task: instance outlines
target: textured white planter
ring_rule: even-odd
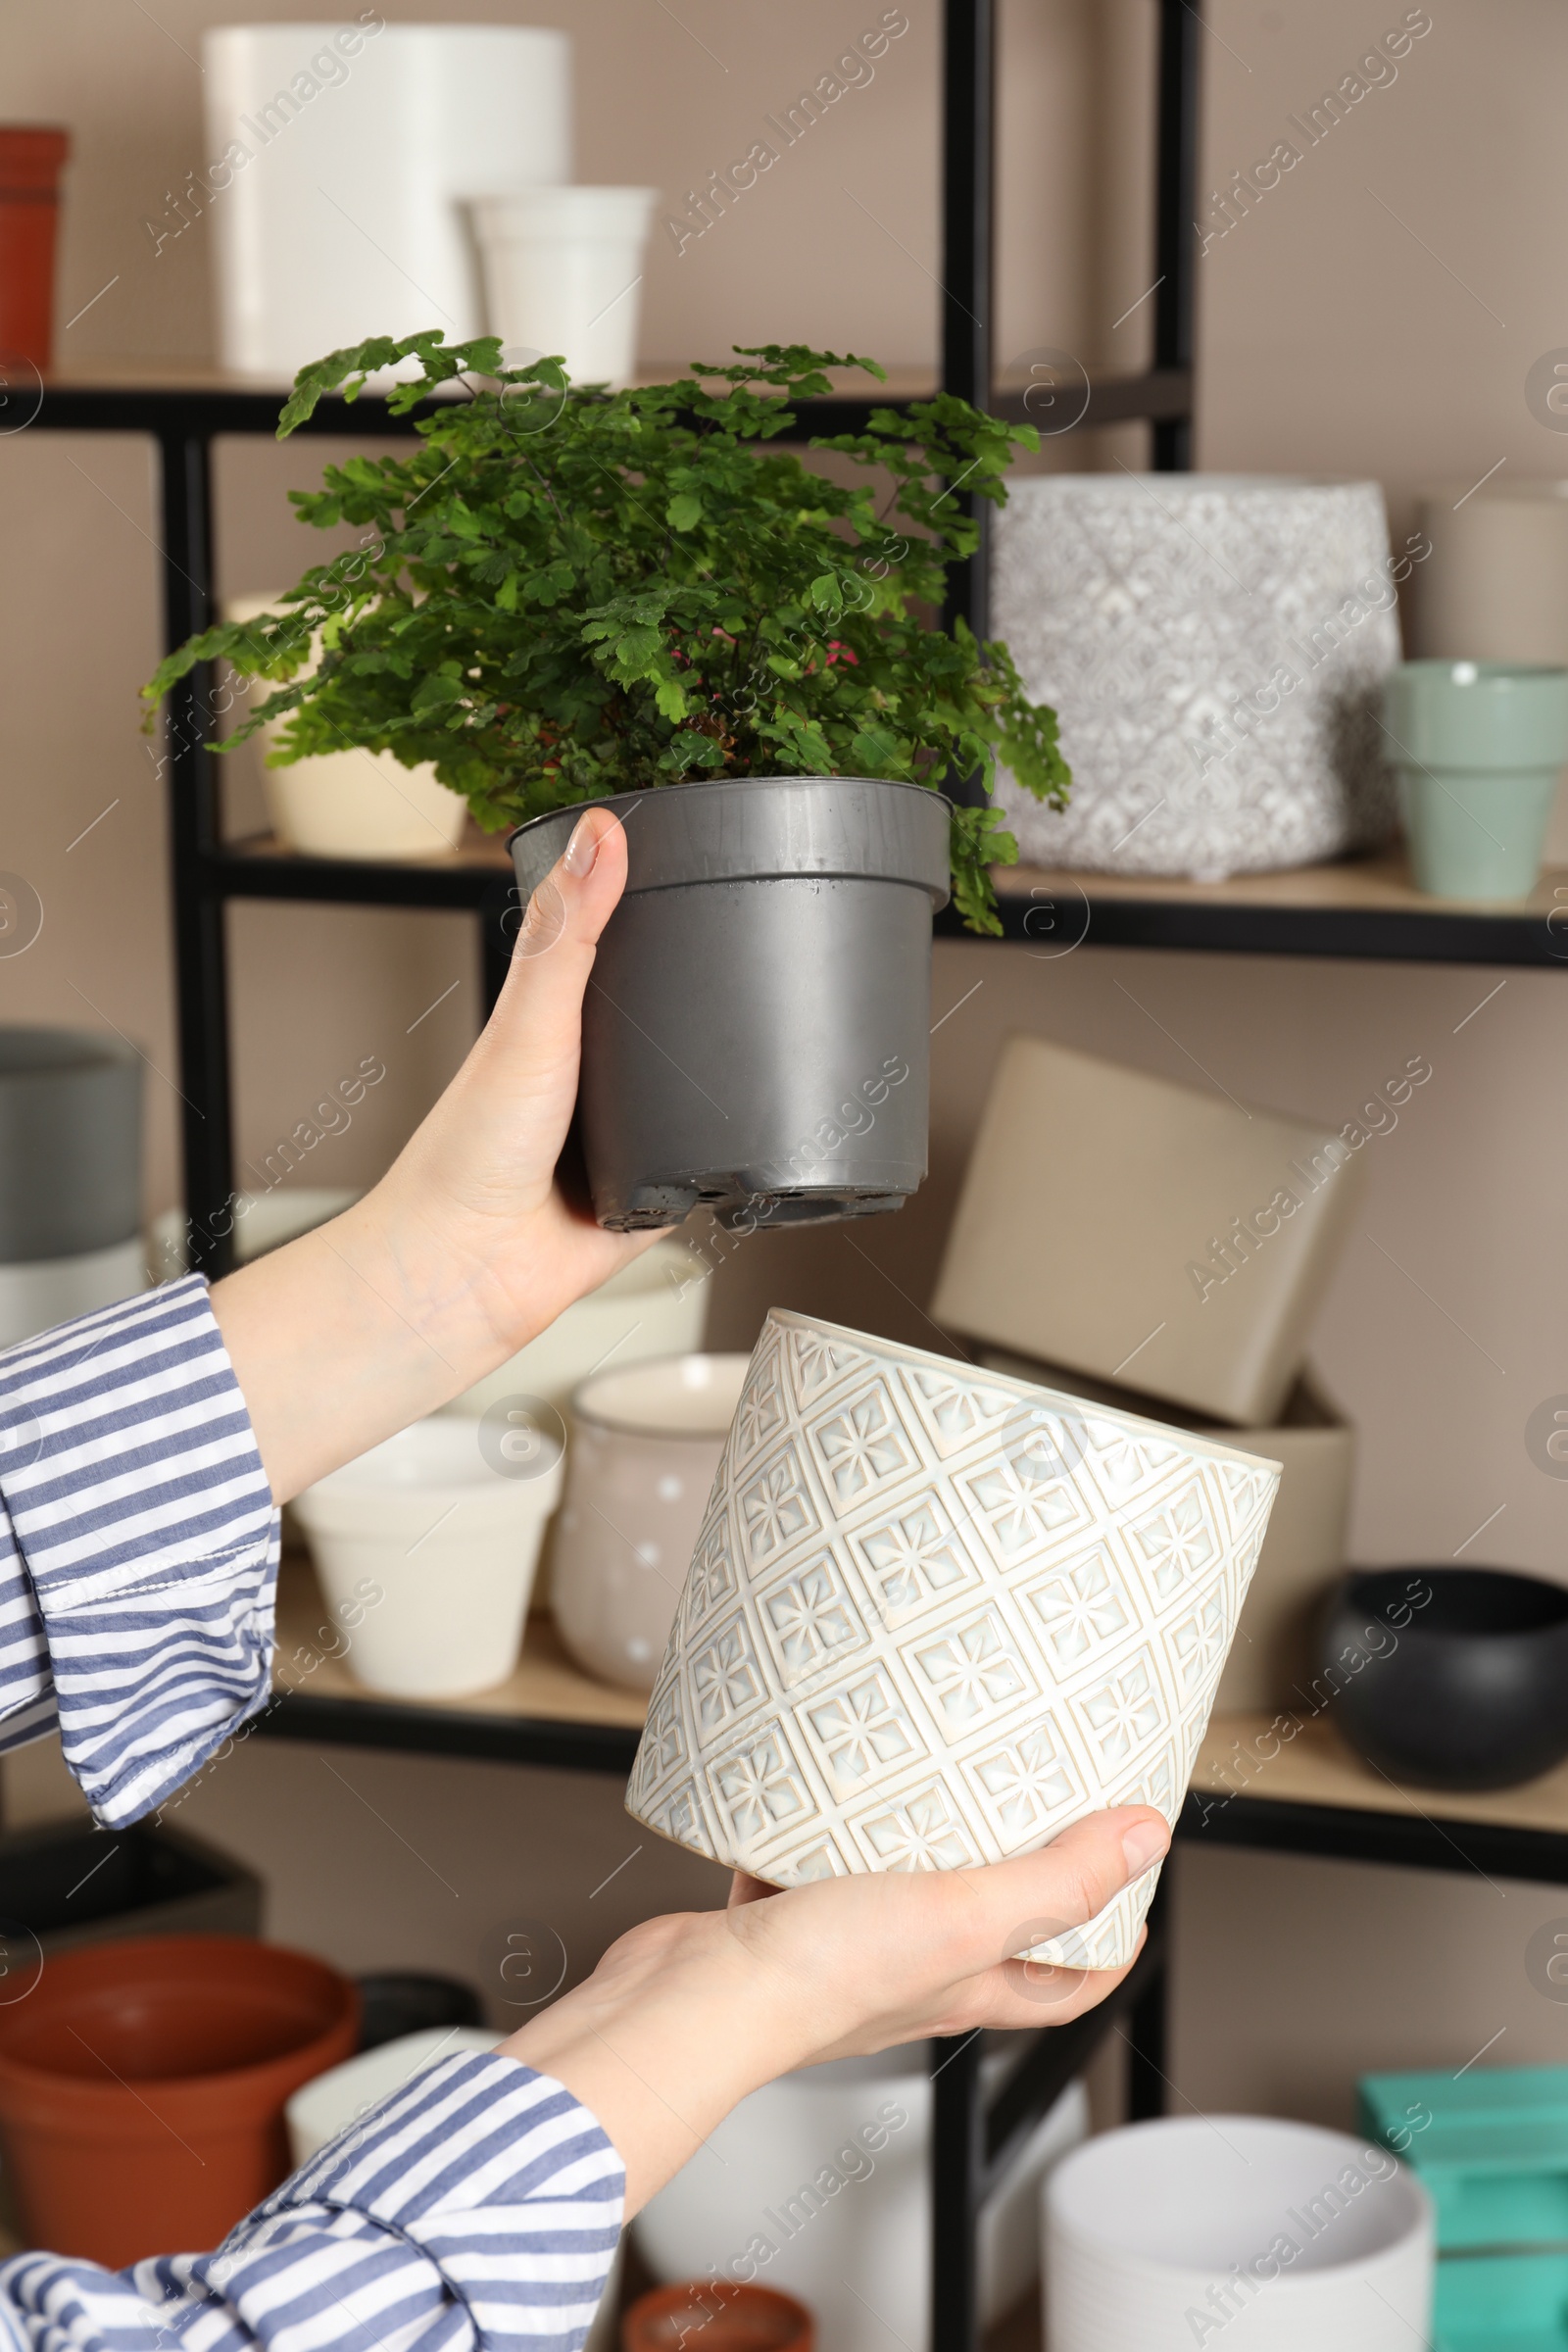
[[[677,1843],[780,1886],[848,1872],[965,1867],[1037,1849],[1072,1821],[1109,1804],[1150,1803],[1175,1822],[1268,1519],[1280,1466],[1168,1427],[781,1310],[768,1315],[727,1443],[627,1792],[632,1815]],[[1157,1874],[1150,1873],[1082,1928],[1019,1922],[1037,1958],[1087,1967],[1118,1966],[1132,1957]]]
[[[435,1416],[414,1425],[304,1491],[291,1505],[308,1538],[324,1597],[351,1635],[346,1663],[365,1686],[406,1697],[456,1696],[492,1687],[508,1678],[517,1660],[544,1527],[561,1494],[561,1453],[535,1476],[508,1477],[489,1466],[472,1422]]]
[[[654,1686],[748,1365],[744,1354],[688,1354],[604,1371],[579,1387],[572,1397],[570,1453],[565,1494],[553,1555],[553,1606],[563,1641],[584,1670],[618,1686],[647,1690]]]
[[[563,357],[571,380],[624,386],[635,373],[645,249],[658,191],[646,188],[570,186],[538,188],[475,199],[472,210],[483,262],[489,326],[505,345]]]
[[[710,2135],[710,2143],[646,2207],[632,2226],[638,2249],[662,2281],[717,2276],[750,2279],[804,2300],[818,2320],[817,2352],[868,2352],[875,2345],[926,2347],[930,2336],[930,2182],[931,2081],[908,2048],[836,2062],[784,2076],[744,2100]],[[1010,2310],[1028,2290],[1039,2264],[1038,2202],[1045,2176],[1088,2132],[1088,2103],[1082,2085],[1074,2083],[1040,2122],[997,2195],[983,2209],[980,2230],[981,2312],[986,2326]],[[1006,2061],[989,2056],[982,2067],[988,2092],[994,2089]]]
[[[1000,793],[1026,862],[1211,880],[1330,858],[1388,835],[1395,809],[1377,715],[1380,682],[1400,657],[1383,495],[1377,483],[1319,484],[1267,477],[1120,474],[1044,476],[1015,482],[995,526],[994,629],[1009,645],[1029,693],[1055,708],[1074,788],[1065,811],[1046,809],[1006,779]]]
[[[1334,2132],[1255,2116],[1175,2118],[1107,2132],[1064,2159],[1046,2185],[1046,2328],[1054,2352],[1190,2352],[1196,2342],[1243,2352],[1400,2352],[1428,2342],[1434,2274],[1434,2220],[1428,2191],[1385,2150]]]
[[[298,24],[233,25],[206,33],[202,42],[209,166],[205,180],[214,240],[221,360],[225,368],[286,383],[303,364],[368,337],[440,327],[450,344],[482,332],[482,308],[469,229],[459,199],[566,179],[570,172],[570,47],[561,31],[505,25],[383,24]]]
[[[410,859],[450,853],[462,838],[467,811],[463,797],[437,782],[433,762],[408,767],[392,754],[350,748],[338,753],[315,756],[277,767],[262,764],[262,778],[270,828],[284,847],[304,855],[378,861]],[[226,601],[224,618],[243,622],[281,609],[281,597],[250,596]],[[260,744],[264,756],[279,749],[286,721],[274,721],[261,729]],[[312,651],[318,658],[318,635]]]

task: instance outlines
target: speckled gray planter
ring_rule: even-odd
[[[1195,474],[1120,475],[1043,476],[1014,483],[995,525],[994,628],[1011,649],[1028,693],[1055,708],[1074,785],[1065,809],[1043,807],[1007,777],[998,793],[1025,860],[1045,865],[1208,880],[1330,859],[1387,837],[1396,813],[1378,705],[1381,682],[1400,658],[1396,592],[1427,542],[1391,559],[1382,492],[1377,484]]]
[[[704,1201],[731,1228],[829,1220],[899,1207],[925,1176],[927,1152],[931,914],[949,896],[949,804],[921,787],[869,779],[755,778],[672,786],[603,802],[626,826],[630,880],[600,946],[585,1008],[579,1116],[595,1214],[617,1230],[672,1224]],[[531,821],[511,840],[519,892],[526,901],[564,850],[581,810],[573,807]]]

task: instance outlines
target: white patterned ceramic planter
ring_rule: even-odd
[[[1378,706],[1382,680],[1400,660],[1395,588],[1413,559],[1390,559],[1383,495],[1378,485],[1198,474],[1144,477],[1125,474],[1046,476],[1016,482],[995,526],[994,631],[1008,643],[1029,693],[1055,708],[1074,789],[1064,811],[1040,806],[1006,777],[999,795],[1026,860],[1048,865],[1211,880],[1336,858],[1388,836],[1396,815]]]
[[[964,1867],[1032,1851],[1085,1814],[1113,1803],[1151,1803],[1175,1822],[1278,1487],[1278,1465],[1119,1411],[777,1309],[764,1325],[723,1453],[628,1788],[628,1810],[673,1842],[780,1886],[850,1872]],[[1131,1957],[1157,1874],[1149,1874],[1085,1927],[1032,1940],[1035,1956],[1078,1966],[1116,1967]]]

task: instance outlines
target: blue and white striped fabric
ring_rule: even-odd
[[[0,1752],[59,1723],[66,1758],[101,1820],[121,1827],[159,1805],[268,1697],[279,1527],[248,1414],[199,1276],[66,1325],[0,1357]],[[382,2101],[235,2229],[218,2252],[175,2253],[121,2273],[40,2252],[0,2264],[0,2343],[35,2352],[577,2352],[593,2317],[618,2240],[624,2169],[601,2128],[559,2082],[488,2052],[444,2061]]]
[[[158,1806],[268,1697],[279,1523],[241,1395],[200,1277],[192,1277],[87,1316],[0,1354],[0,1747],[17,1745],[58,1721],[66,1759],[100,1820],[121,1827]]]
[[[560,2083],[489,2052],[448,2059],[416,2078],[327,2147],[233,2230],[216,2253],[147,2260],[124,2274],[36,2253],[0,2265],[0,2325],[7,2342],[38,2352],[577,2352],[591,2323],[615,2250],[623,2208],[624,2170],[601,2128]]]

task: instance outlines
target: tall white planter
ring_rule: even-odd
[[[532,26],[384,24],[373,11],[373,22],[234,25],[208,32],[203,39],[209,164],[196,206],[212,213],[221,362],[228,368],[286,382],[304,363],[372,335],[441,328],[449,343],[482,332],[482,297],[462,199],[567,179],[570,173],[570,49],[566,34]]]
[[[1382,840],[1393,828],[1394,805],[1377,711],[1381,681],[1399,659],[1396,575],[1409,571],[1409,559],[1391,560],[1381,487],[1242,476],[1043,476],[1015,482],[995,526],[994,632],[1008,644],[1030,695],[1055,708],[1074,788],[1066,810],[1044,808],[1007,778],[1000,794],[1026,862],[1208,880],[1328,859]]]
[[[783,2077],[743,2100],[631,2225],[638,2249],[662,2281],[710,2277],[748,2280],[795,2295],[812,2310],[818,2322],[817,2352],[868,2352],[883,2345],[920,2352],[930,2343],[930,2151],[932,2088],[920,2046],[817,2065]],[[1039,2258],[1038,2200],[1050,2169],[1087,2135],[1088,2102],[1082,2085],[1074,2082],[1039,2122],[980,2221],[979,2262],[982,2322],[987,2326],[1016,2305],[1036,2276]],[[982,2062],[987,2090],[995,2091],[1007,2061],[999,2053]]]

